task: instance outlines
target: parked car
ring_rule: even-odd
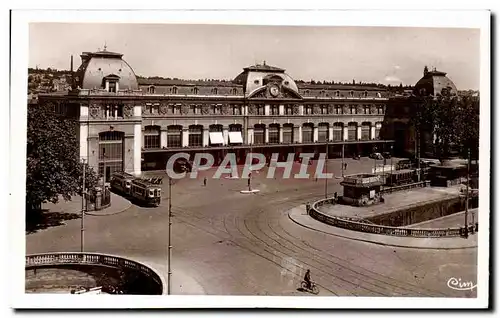
[[[377,152],[374,153],[370,154],[370,156],[368,156],[372,159],[374,159],[381,160],[385,158],[382,156],[383,155]]]

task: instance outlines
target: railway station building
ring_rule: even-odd
[[[284,161],[289,153],[324,153],[328,147],[329,158],[358,154],[365,155],[373,151],[388,151],[392,140],[380,138],[389,101],[389,92],[383,88],[365,85],[331,85],[304,83],[297,83],[284,69],[264,63],[246,67],[231,81],[198,81],[138,78],[121,54],[105,50],[96,52],[82,52],[80,67],[74,72],[72,89],[66,93],[39,94],[38,103],[50,103],[57,112],[77,118],[79,122],[80,158],[84,159],[102,175],[105,168],[107,178],[115,171],[123,171],[138,175],[143,171],[164,169],[169,157],[178,152],[196,153],[209,151],[216,159],[216,165],[229,152],[235,153],[239,163],[243,163],[248,152],[261,152],[270,158],[272,153],[280,153],[280,159]]]

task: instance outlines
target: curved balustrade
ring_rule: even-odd
[[[25,268],[28,269],[33,267],[76,264],[81,265],[95,265],[106,266],[121,269],[126,268],[124,269],[136,270],[149,277],[157,284],[161,286],[162,294],[164,294],[166,285],[163,277],[147,266],[138,262],[120,257],[110,255],[93,253],[65,252],[60,253],[55,253],[35,254],[27,255],[25,261]]]
[[[325,199],[314,202],[309,209],[308,214],[317,220],[330,225],[350,230],[368,233],[394,236],[409,237],[422,237],[426,238],[433,237],[451,237],[462,236],[464,229],[462,228],[433,229],[417,228],[406,228],[385,226],[360,222],[324,214],[317,209],[317,207],[327,204],[331,204],[335,201],[332,199]],[[474,225],[470,225],[469,232],[473,229],[477,231],[478,227],[477,223]]]

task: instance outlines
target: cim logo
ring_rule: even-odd
[[[471,281],[463,281],[459,278],[452,277],[448,280],[447,285],[448,287],[455,290],[465,291],[468,290],[472,290],[478,286]]]

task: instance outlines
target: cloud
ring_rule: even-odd
[[[390,76],[386,76],[384,80],[387,82],[392,83],[401,83],[402,81],[401,79],[396,76],[392,75],[388,75]]]

